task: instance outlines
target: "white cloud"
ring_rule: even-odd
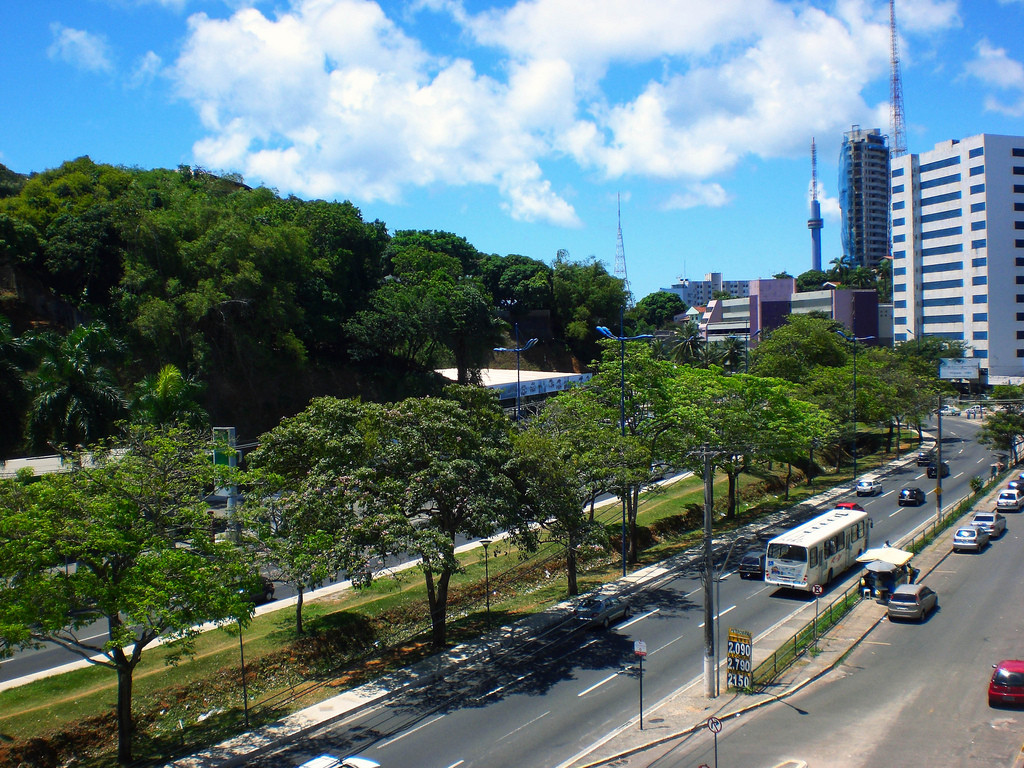
[[[152,51],[147,51],[144,55],[137,60],[129,79],[129,85],[134,88],[143,86],[149,83],[160,73],[162,66],[162,60],[160,56]]]
[[[832,133],[887,113],[887,105],[864,103],[864,87],[888,74],[888,21],[869,0],[837,0],[832,14],[805,4],[768,0],[593,0],[582,13],[577,0],[521,0],[508,7],[472,13],[458,0],[417,0],[398,25],[373,0],[293,0],[291,7],[272,17],[248,7],[219,20],[200,13],[190,17],[188,38],[172,71],[180,94],[194,105],[208,135],[194,146],[199,163],[242,173],[299,194],[399,201],[407,188],[437,185],[487,185],[497,187],[512,218],[574,226],[579,220],[566,194],[548,176],[553,163],[571,161],[608,179],[636,176],[678,181],[686,188],[669,205],[724,205],[730,197],[714,179],[749,155],[766,158],[804,153],[809,135]],[[427,43],[435,13],[464,28],[462,59],[433,55]],[[955,3],[938,0],[903,0],[910,29],[930,10],[932,29],[956,23]],[[468,58],[478,54],[488,62],[479,66]]]
[[[732,198],[724,188],[719,183],[693,183],[683,192],[672,195],[662,206],[662,210],[688,209],[701,206],[715,208],[724,206],[730,202]]]
[[[985,100],[985,109],[1017,117],[1024,115],[1024,66],[1021,62],[1009,57],[1005,49],[993,47],[989,41],[983,39],[976,48],[976,57],[965,65],[966,74],[979,80],[984,84],[1010,93],[1010,103],[1006,103],[993,95],[988,95]]]
[[[114,68],[109,56],[107,43],[102,37],[85,31],[67,27],[55,22],[50,27],[53,40],[46,53],[53,60],[61,60],[78,68],[94,72],[111,72]]]

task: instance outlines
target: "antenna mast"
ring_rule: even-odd
[[[895,13],[895,0],[889,0],[890,16],[891,55],[890,122],[891,143],[890,148],[890,158],[896,158],[907,153],[905,120],[903,99],[901,71],[898,47],[898,38]]]
[[[615,277],[620,278],[623,282],[623,286],[625,293],[627,308],[633,308],[634,301],[627,274],[626,267],[621,222],[621,208],[620,197],[617,193],[617,205],[618,227],[614,273]]]
[[[812,169],[812,183],[811,187],[812,195],[810,207],[810,217],[807,222],[807,226],[811,233],[812,243],[812,270],[821,271],[821,231],[823,224],[818,196],[816,165],[816,147],[814,138],[812,137],[811,153]]]

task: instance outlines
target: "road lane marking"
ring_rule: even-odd
[[[610,675],[604,679],[577,694],[577,697],[581,697],[592,691],[596,689],[602,685],[616,678],[618,674],[617,672]]]
[[[376,745],[376,749],[382,749],[387,746],[404,738],[443,719],[447,715],[441,715],[412,729],[390,739],[380,744]]]
[[[732,606],[718,614],[715,618],[719,619],[737,607],[736,605],[732,605]],[[707,622],[702,622],[699,626],[699,628],[703,628]]]
[[[655,608],[655,609],[639,615],[628,621],[619,625],[619,629],[627,628],[638,622],[659,612],[661,608]]]
[[[703,587],[699,587],[689,593],[688,593],[683,597],[688,598],[695,594],[702,591]]]
[[[766,591],[775,589],[774,585],[765,585],[765,586],[757,590],[746,598],[744,598],[748,600]]]
[[[889,492],[883,492],[879,498],[883,498],[895,492],[894,490],[890,490]]]
[[[525,679],[528,675],[524,674],[519,676],[510,682],[497,687],[484,694],[484,698],[491,696],[502,691],[510,686],[518,683]]]
[[[517,733],[543,718],[550,714],[550,711],[547,711],[542,714],[525,723],[519,727],[509,732],[497,740],[499,742]]]
[[[686,635],[681,635],[676,638],[672,640],[660,647],[648,653],[648,657],[652,656],[660,651],[665,649],[682,639]]]
[[[896,511],[892,512],[889,516],[890,518],[893,517],[898,514],[903,510],[903,507],[898,507]]]
[[[456,762],[447,767],[448,768],[457,768],[465,763],[464,759]]]

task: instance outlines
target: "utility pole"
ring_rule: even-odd
[[[941,394],[938,398],[937,423],[936,452],[936,487],[935,491],[936,507],[936,521],[940,520],[942,515],[942,470],[943,466],[942,457],[942,398]]]
[[[704,446],[704,562],[703,567],[704,617],[704,688],[705,698],[715,698],[715,691],[716,673],[714,661],[715,655],[715,620],[712,588],[713,568],[712,537],[713,509],[713,466],[710,446]]]

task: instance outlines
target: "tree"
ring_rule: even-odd
[[[1024,434],[1024,414],[1011,411],[994,411],[989,414],[984,421],[977,435],[978,442],[995,450],[1004,451],[1010,455],[1013,463],[1017,462],[1017,454],[1016,447],[1018,438]]]
[[[445,398],[412,398],[374,410],[359,424],[365,455],[372,458],[346,481],[345,498],[361,512],[361,547],[380,558],[408,552],[419,557],[426,584],[433,646],[440,648],[445,645],[448,592],[451,579],[462,567],[455,555],[456,537],[474,539],[491,535],[497,530],[517,532],[527,523],[516,503],[515,487],[507,467],[512,457],[511,426],[492,393],[479,388],[453,385],[445,389]]]
[[[671,341],[672,345],[671,360],[679,364],[687,364],[694,360],[698,357],[703,340],[698,322],[688,319],[681,327],[675,329]]]
[[[630,312],[630,316],[636,320],[640,327],[647,329],[655,330],[671,325],[676,316],[685,312],[689,308],[678,295],[669,291],[659,291],[642,298]]]
[[[248,621],[251,610],[236,588],[252,579],[235,546],[214,541],[209,513],[203,498],[214,479],[210,439],[176,429],[161,430],[134,428],[115,451],[96,445],[90,459],[68,473],[48,475],[28,487],[9,480],[0,484],[4,515],[0,516],[0,655],[49,641],[117,674],[118,760],[123,763],[131,762],[133,726],[131,709],[134,672],[148,646],[160,638],[172,651],[171,661],[191,652],[200,625],[209,621]],[[109,638],[106,642],[83,638],[79,630],[97,621],[105,622]]]
[[[197,399],[202,387],[191,379],[185,378],[177,367],[168,363],[156,374],[146,377],[138,384],[132,406],[132,411],[137,422],[157,426],[183,425],[198,429],[206,423],[208,417],[205,411],[198,405]]]
[[[824,271],[812,269],[800,274],[796,279],[797,292],[806,292],[822,290],[824,283],[829,280],[829,277]]]
[[[49,334],[37,338],[32,344],[40,351],[40,362],[31,379],[32,402],[30,408],[29,429],[36,447],[51,445],[59,448],[74,450],[112,435],[117,421],[124,418],[128,412],[126,401],[115,380],[113,370],[103,363],[114,360],[122,348],[120,342],[111,336],[104,325],[98,323],[75,328],[65,338]]]
[[[586,364],[598,356],[600,349],[595,328],[600,325],[608,326],[618,333],[620,310],[626,305],[626,295],[622,280],[608,274],[604,266],[592,258],[584,262],[572,261],[567,251],[560,249],[553,266],[552,284],[553,298],[552,314],[555,336],[564,340],[575,357]]]
[[[0,412],[8,415],[0,421],[0,459],[7,457],[23,443],[23,430],[29,398],[25,370],[29,360],[24,340],[14,336],[9,322],[0,315]]]
[[[296,634],[303,634],[303,600],[305,592],[343,569],[356,576],[364,570],[365,559],[356,536],[359,523],[358,512],[346,496],[349,480],[368,458],[358,425],[377,407],[364,405],[356,401],[325,397],[314,399],[303,412],[287,419],[261,437],[259,447],[247,456],[252,502],[248,504],[253,536],[248,543],[254,549],[257,562],[277,573],[280,580],[295,587],[297,595],[295,618]]]
[[[794,382],[803,382],[815,366],[843,366],[847,359],[847,351],[843,339],[835,331],[843,327],[837,321],[805,315],[794,314],[788,316],[784,325],[761,335],[759,344],[750,352],[750,372],[759,375],[785,379]]]

